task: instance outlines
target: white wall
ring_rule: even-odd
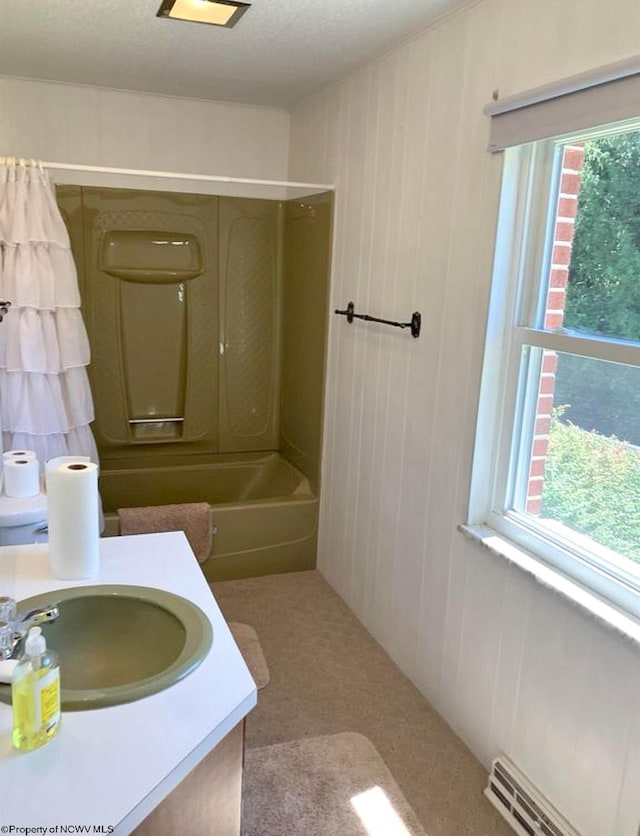
[[[0,77],[0,155],[28,157],[55,162],[208,174],[259,179],[287,179],[289,116],[285,110],[102,89],[85,86]]]
[[[640,14],[638,0],[581,0],[483,0],[447,19],[296,108],[292,114],[290,177],[337,183],[332,309],[353,300],[357,309],[390,318],[408,319],[413,310],[423,311],[423,334],[418,340],[393,329],[331,317],[320,538],[320,569],[382,644],[484,763],[504,750],[585,836],[636,836],[640,814],[640,651],[510,566],[464,539],[455,526],[465,521],[501,169],[501,158],[485,153],[489,124],[481,110],[498,87],[502,97],[633,55],[637,51]]]

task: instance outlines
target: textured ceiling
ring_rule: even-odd
[[[161,0],[4,0],[0,17],[0,74],[216,100],[288,107],[323,87],[414,32],[465,0],[256,0],[234,29],[156,18]]]

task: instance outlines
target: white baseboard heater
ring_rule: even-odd
[[[507,757],[502,756],[493,760],[488,783],[484,793],[519,836],[581,836],[558,812]]]

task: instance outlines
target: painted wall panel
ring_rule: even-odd
[[[502,160],[486,152],[489,125],[481,110],[496,88],[505,96],[636,54],[640,9],[635,0],[618,0],[615,17],[604,0],[482,0],[438,23],[292,111],[290,177],[337,184],[331,308],[350,301],[374,314],[402,319],[418,308],[423,314],[423,335],[417,340],[391,328],[330,318],[319,558],[321,570],[403,669],[488,767],[491,757],[506,751],[585,836],[636,836],[640,817],[636,788],[640,769],[639,651],[510,566],[476,547],[455,530],[466,514]]]
[[[495,682],[501,658],[498,650],[503,637],[502,606],[504,600],[505,578],[500,565],[488,555],[478,555],[472,543],[464,543],[460,553],[465,556],[466,566],[460,619],[459,654],[452,654],[452,669],[451,676],[455,675],[453,711],[462,736],[483,761],[488,762],[494,754],[490,723],[479,724],[474,720],[478,714],[485,718],[491,717],[496,686]]]
[[[640,800],[638,796],[638,787],[640,783],[640,709],[640,674],[636,665],[632,665],[634,681],[629,693],[629,704],[635,707],[635,716],[632,721],[625,729],[627,737],[626,744],[626,751],[623,763],[623,777],[618,806],[618,812],[613,827],[613,834],[635,834],[640,815]]]
[[[221,175],[249,178],[286,180],[290,115],[283,109],[256,107],[102,89],[83,86],[0,77],[0,155],[29,157],[57,162]]]

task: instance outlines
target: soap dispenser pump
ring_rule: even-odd
[[[27,636],[24,647],[24,654],[12,675],[13,732],[12,736],[13,744],[18,750],[31,751],[45,744],[58,732],[61,718],[60,705],[60,681],[57,654],[47,650],[45,638],[40,627],[32,627]]]

